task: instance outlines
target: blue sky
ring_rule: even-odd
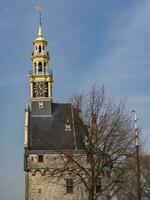
[[[29,90],[27,77],[28,73],[31,68],[31,62],[30,57],[32,49],[32,40],[37,36],[38,19],[38,15],[34,7],[39,4],[44,6],[43,21],[44,35],[49,43],[48,47],[51,55],[50,67],[52,68],[54,75],[54,97],[55,101],[66,101],[71,95],[73,91],[86,91],[95,83],[99,86],[105,85],[106,91],[110,95],[117,101],[123,98],[127,99],[127,107],[130,113],[133,108],[137,111],[139,121],[139,125],[142,129],[143,138],[146,138],[145,151],[150,152],[149,142],[150,128],[149,118],[150,96],[150,88],[149,84],[150,76],[150,0],[115,0],[111,1],[101,0],[28,0],[6,0],[1,2],[0,23],[0,36],[1,40],[0,61],[0,100],[1,104],[0,127],[1,140],[0,141],[1,162],[0,169],[0,199],[5,200],[19,200],[24,199],[23,149],[24,113],[24,106],[28,102]]]

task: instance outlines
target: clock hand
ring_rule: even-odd
[[[41,91],[42,89],[41,84],[40,83],[39,88]]]

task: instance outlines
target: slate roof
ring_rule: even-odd
[[[80,127],[78,122],[80,121],[79,115],[76,111],[71,104],[67,103],[62,104],[58,103],[52,103],[52,115],[43,117],[39,116],[32,116],[32,110],[30,116],[30,121],[29,125],[30,129],[29,134],[29,150],[55,150],[59,151],[64,150],[80,150],[81,148],[81,138],[84,134],[82,128]],[[69,123],[71,127],[71,128],[70,132],[65,130],[66,126],[65,126],[67,122]]]

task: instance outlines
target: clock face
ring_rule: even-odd
[[[44,82],[37,82],[33,84],[35,85],[33,87],[34,93],[34,97],[47,97],[48,93],[48,84]]]

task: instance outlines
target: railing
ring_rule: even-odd
[[[35,52],[32,51],[32,56],[37,55],[47,55],[49,58],[49,52],[44,52],[46,51],[42,52],[37,52],[39,51]]]
[[[53,75],[52,70],[38,71],[30,70],[29,73],[29,75],[47,75],[48,74]]]

